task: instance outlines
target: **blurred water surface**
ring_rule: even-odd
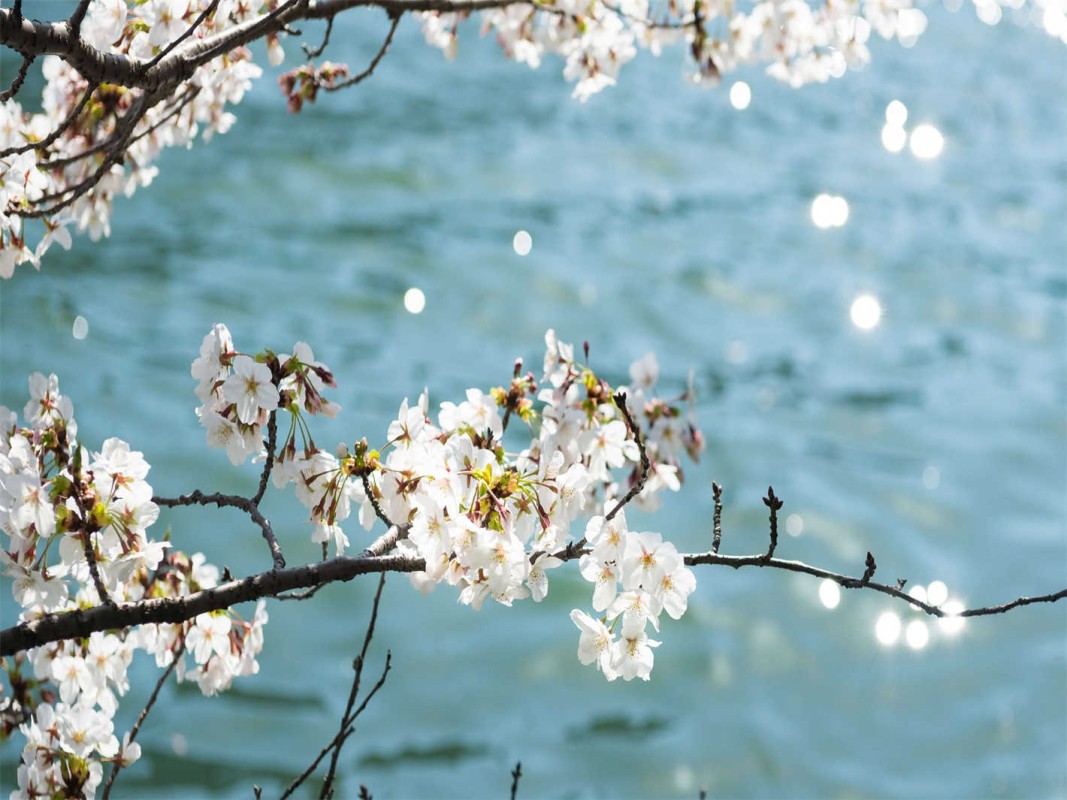
[[[430,386],[434,403],[506,381],[516,355],[538,366],[545,329],[591,344],[593,364],[621,381],[630,362],[654,349],[669,393],[694,369],[708,451],[657,517],[640,519],[691,552],[709,546],[712,479],[726,486],[724,553],[765,549],[763,494],[772,482],[799,536],[783,536],[778,553],[855,574],[871,549],[883,580],[945,581],[952,596],[979,606],[1064,587],[1067,568],[1067,51],[1040,32],[931,9],[931,27],[912,51],[876,43],[874,66],[830,85],[791,91],[751,70],[752,106],[736,112],[725,91],[705,92],[684,85],[679,57],[643,58],[624,68],[621,85],[582,105],[570,100],[556,61],[535,72],[506,62],[470,28],[454,63],[427,49],[409,20],[373,79],[290,118],[270,78],[239,107],[236,128],[208,145],[165,155],[156,184],[117,206],[111,239],[50,254],[40,275],[26,269],[0,287],[2,402],[21,410],[29,371],[56,372],[74,402],[84,443],[119,435],[147,455],[156,491],[172,495],[199,487],[250,493],[255,468],[231,469],[223,453],[204,447],[188,367],[212,322],[227,322],[239,348],[284,350],[305,339],[338,376],[342,417],[315,428],[321,445],[365,436],[378,443],[401,400]],[[446,589],[424,599],[397,576],[388,581],[369,670],[391,649],[395,667],[343,756],[340,796],[353,797],[361,781],[379,798],[506,796],[515,760],[524,763],[520,797],[581,797],[742,797],[1067,797],[1067,606],[1026,608],[947,636],[932,624],[926,648],[879,645],[873,625],[885,610],[918,619],[880,596],[851,591],[832,612],[820,602],[818,581],[788,574],[703,568],[685,619],[665,624],[651,683],[609,683],[578,663],[570,607],[587,607],[589,592],[574,570],[557,570],[547,602],[471,612]],[[366,579],[328,588],[309,604],[272,604],[261,673],[212,700],[185,686],[167,689],[142,735],[146,759],[116,784],[122,797],[249,797],[253,781],[275,796],[335,732],[374,586]],[[260,536],[237,512],[165,512],[176,545],[244,575],[270,567]],[[880,146],[885,107],[894,98],[945,135],[944,153],[928,162]],[[386,21],[356,13],[334,37],[333,59],[362,65],[375,51]],[[317,557],[291,493],[267,501],[290,564]],[[848,200],[848,224],[823,231],[811,223],[810,204],[823,191]],[[138,661],[120,722],[127,727],[154,682],[154,667]],[[849,306],[859,293],[876,295],[885,313],[872,331],[851,324]],[[426,310],[412,316],[401,301],[409,286],[425,292]],[[532,233],[533,250],[521,258],[510,245],[517,229]],[[78,314],[90,325],[84,341],[71,337]],[[16,752],[3,753],[5,792]],[[15,613],[5,588],[3,623]]]

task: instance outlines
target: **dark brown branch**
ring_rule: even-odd
[[[149,135],[178,114],[200,91],[198,87],[189,86],[182,94],[172,109],[164,116],[143,131],[130,139],[126,146],[131,145],[145,136]],[[37,165],[41,169],[57,169],[65,166],[107,149],[112,143],[114,135],[106,140],[73,155],[41,162]]]
[[[772,559],[778,543],[777,512],[783,507],[783,502],[774,495],[773,487],[769,486],[767,496],[763,498],[763,503],[768,507],[770,512],[769,529],[769,547],[764,557],[768,560]]]
[[[51,146],[78,118],[97,87],[95,84],[90,84],[87,88],[79,101],[64,120],[44,139],[38,142],[28,142],[21,146],[9,148],[0,152],[0,158],[34,149],[42,151]],[[38,168],[47,168],[47,162],[38,163]]]
[[[86,480],[81,473],[80,469],[76,467],[74,473],[76,484],[76,490],[74,494],[74,500],[77,506],[79,515],[82,521],[80,533],[84,553],[89,569],[90,574],[100,602],[107,606],[115,606],[114,601],[110,596],[101,578],[92,541],[92,533],[88,525],[90,514],[86,507],[85,494],[86,487],[83,482],[91,483],[91,474]]]
[[[522,776],[521,761],[519,761],[511,773],[512,781],[510,795],[510,800],[516,800],[519,782]]]
[[[722,499],[722,487],[717,483],[713,482],[712,486],[713,492],[714,507],[713,520],[713,533],[712,552],[718,554],[721,542],[721,517],[723,508]]]
[[[380,601],[385,581],[384,572],[380,578],[373,602],[370,620],[364,638],[360,654],[356,658],[353,663],[354,676],[345,710],[342,716],[336,744],[333,748],[329,767],[320,794],[320,800],[332,796],[332,786],[340,753],[348,735],[347,731],[355,719],[352,715],[352,710],[359,691],[363,667],[365,663],[366,654],[374,633]]]
[[[301,45],[309,61],[321,56],[329,42],[335,18],[331,17],[326,20],[326,26],[323,38],[318,47],[312,49],[305,43]]]
[[[100,165],[93,173],[78,184],[44,196],[39,202],[46,202],[69,194],[70,196],[48,207],[19,213],[24,218],[37,218],[52,215],[73,203],[97,184],[124,155],[136,125],[152,106],[161,99],[161,96],[144,94],[136,99],[116,128],[115,132],[109,140],[110,144]]]
[[[641,468],[637,479],[626,494],[604,518],[608,521],[612,520],[617,514],[622,509],[642,491],[645,485],[651,466],[639,428],[635,422],[627,406],[625,392],[619,392],[613,395],[613,399],[622,414],[639,450]]]
[[[101,603],[106,605],[113,606],[114,602],[107,591],[100,576],[93,546],[91,542],[91,534],[87,529],[83,529],[82,536],[83,551],[88,563],[90,574]]]
[[[391,551],[399,541],[405,538],[410,530],[410,524],[406,524],[402,526],[393,526],[384,534],[379,537],[361,553],[361,557],[375,557],[383,555]]]
[[[742,556],[726,556],[708,552],[697,554],[687,554],[682,557],[687,566],[706,565],[720,565],[738,568],[749,566],[765,567],[806,574],[832,580],[844,588],[866,588],[902,600],[935,617],[958,616],[949,613],[940,608],[918,600],[905,593],[896,585],[891,586],[874,582],[868,577],[852,577],[809,565],[803,562],[774,558],[767,558],[766,554]],[[958,617],[974,617],[1003,613],[1019,606],[1037,603],[1053,603],[1067,597],[1067,588],[1051,594],[1034,597],[1021,597],[1003,605],[969,609],[959,612]],[[868,570],[873,561],[872,557],[868,563]]]
[[[276,411],[270,411],[267,425],[268,437],[265,461],[256,495],[252,498],[251,502],[254,507],[258,507],[266,491],[269,478],[274,464],[277,441],[277,426]],[[281,566],[285,566],[283,560]]]
[[[268,519],[259,511],[257,503],[251,499],[242,496],[217,493],[206,495],[199,489],[189,494],[173,498],[153,496],[152,501],[161,506],[170,507],[197,505],[215,505],[221,507],[234,507],[246,512],[261,530],[263,538],[267,542],[275,569],[283,569],[286,564],[279,544]]]
[[[381,8],[393,17],[409,12],[426,11],[468,13],[479,10],[531,4],[525,0],[289,0],[265,16],[247,21],[202,39],[187,40],[154,65],[125,55],[100,52],[73,34],[67,22],[44,22],[26,19],[12,9],[0,9],[0,44],[29,56],[57,55],[73,67],[87,80],[94,83],[108,83],[166,94],[191,77],[197,68],[217,57],[271,34],[282,32],[294,21],[318,19],[327,20],[345,11],[356,8]]]
[[[159,679],[149,699],[139,715],[129,734],[128,744],[132,744],[136,738],[141,727],[155,703],[162,687],[177,665],[179,660],[184,656],[185,642],[184,637],[175,652],[173,659]],[[112,786],[119,771],[123,768],[120,762],[117,758],[113,765],[107,781],[103,788],[103,800],[108,800]]]
[[[363,473],[360,477],[366,494],[377,517],[389,528],[397,527],[384,512],[379,504],[376,496],[370,484],[368,473]]]
[[[77,39],[80,35],[80,29],[92,0],[80,0],[78,5],[67,22],[71,37]]]
[[[412,572],[425,571],[424,559],[393,556],[373,558],[338,558],[297,567],[264,572],[181,597],[153,599],[111,606],[102,606],[46,615],[0,631],[0,657],[52,642],[77,637],[87,637],[95,631],[119,630],[146,623],[177,623],[189,620],[202,613],[228,608],[239,603],[277,595],[283,592],[339,581],[347,581],[359,575],[386,572]]]
[[[284,800],[310,776],[321,761],[338,743],[352,733],[353,729],[350,725],[344,732],[336,735],[304,772],[287,788],[286,792],[281,795],[280,800]],[[382,673],[372,690],[360,705],[353,715],[353,719],[359,716],[366,707],[369,702],[377,693],[383,685],[391,668],[391,651],[387,651],[385,665]]]
[[[303,591],[297,592],[292,592],[278,595],[276,599],[283,601],[301,601],[310,599],[316,595],[326,584],[320,584]]]
[[[359,74],[342,82],[332,85],[325,85],[324,88],[329,91],[335,91],[356,85],[372,75],[381,60],[389,49],[402,16],[402,12],[389,12],[391,19],[391,26],[381,47],[366,69]]]
[[[29,69],[35,59],[34,55],[24,55],[22,63],[10,87],[0,94],[0,103],[3,103],[17,95],[23,85]]]
[[[184,32],[162,50],[145,65],[145,69],[151,69],[165,57],[175,50],[178,46],[188,39],[196,30],[217,8],[219,0],[211,0],[210,3]]]

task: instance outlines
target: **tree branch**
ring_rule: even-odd
[[[89,636],[92,632],[120,629],[147,623],[179,623],[205,613],[263,597],[272,597],[294,589],[306,589],[337,581],[347,581],[361,574],[393,572],[422,572],[426,567],[424,559],[392,555],[361,556],[353,558],[338,558],[289,569],[275,569],[178,598],[160,598],[119,605],[103,606],[45,615],[0,631],[0,656],[12,655],[20,651],[69,638]],[[682,555],[686,566],[718,565],[736,568],[752,566],[801,573],[832,580],[845,588],[869,589],[898,599],[937,618],[950,616],[973,617],[1001,614],[1021,606],[1042,603],[1054,603],[1067,597],[1067,589],[1040,596],[1023,596],[1000,605],[974,608],[952,613],[912,597],[903,591],[903,583],[893,586],[872,581],[876,566],[873,556],[868,553],[863,574],[859,578],[845,575],[797,561],[778,558],[766,552],[752,555],[732,556],[709,552]],[[573,560],[591,551],[580,541],[552,554],[563,561]],[[379,538],[368,550],[388,551],[399,538],[403,529],[396,529]],[[198,494],[208,502],[216,502],[214,498],[194,492],[187,504]]]
[[[847,589],[865,588],[903,600],[930,615],[939,618],[951,616],[974,617],[1003,613],[1017,607],[1037,603],[1053,603],[1067,597],[1067,588],[1054,593],[1035,597],[1020,597],[1003,605],[968,609],[952,615],[938,607],[913,598],[898,587],[872,582],[865,571],[863,577],[856,578],[796,561],[777,558],[767,558],[766,554],[739,556],[727,556],[708,552],[697,554],[687,554],[682,557],[687,566],[706,565],[722,565],[737,569],[748,566],[765,567],[806,574],[832,580]],[[873,556],[868,559],[868,568],[873,575]]]
[[[651,466],[639,428],[633,419],[626,403],[626,392],[619,392],[613,395],[613,399],[622,414],[639,450],[641,468],[636,481],[627,493],[604,518],[608,521],[612,520],[618,512],[637,496],[644,488]]]
[[[325,583],[350,580],[358,575],[387,572],[417,572],[426,569],[423,559],[395,556],[374,558],[338,558],[297,567],[264,572],[180,597],[158,598],[111,606],[101,606],[45,615],[0,631],[0,655],[11,655],[23,650],[66,639],[88,637],[92,632],[122,629],[146,623],[178,623],[192,619],[200,614],[231,607],[239,603],[277,595],[285,591],[310,587]]]
[[[98,88],[96,84],[89,84],[79,101],[64,120],[44,139],[38,142],[31,141],[21,146],[13,146],[0,152],[0,158],[21,153],[33,149],[44,150],[51,146],[77,119],[94,92]],[[39,163],[39,167],[46,168],[48,163]]]
[[[206,495],[198,489],[189,494],[173,498],[153,496],[152,501],[158,505],[168,507],[196,505],[216,505],[220,507],[234,507],[246,512],[260,528],[264,539],[267,543],[271,554],[275,569],[283,569],[286,565],[282,552],[269,520],[262,515],[255,500],[237,495],[228,495],[217,493]]]
[[[722,488],[720,484],[713,482],[712,486],[714,506],[713,521],[713,539],[711,552],[717,554],[720,548],[722,531],[721,528],[721,518],[723,506],[722,501]]]
[[[22,63],[18,71],[9,88],[0,94],[0,103],[3,103],[17,95],[23,84],[28,73],[29,68],[35,59],[34,55],[24,55]]]
[[[185,651],[185,642],[183,638],[174,654],[173,659],[159,679],[149,699],[139,715],[129,734],[128,743],[133,743],[142,725],[155,703],[161,689],[170,675],[174,670]],[[116,757],[107,781],[103,788],[103,800],[108,800],[112,786],[118,773],[123,767],[120,760]]]
[[[266,491],[268,482],[274,463],[277,440],[277,410],[269,412],[267,427],[268,437],[265,461],[256,495],[251,500],[252,505],[257,508]],[[281,566],[285,566],[283,560]]]
[[[380,578],[373,602],[370,620],[365,634],[361,651],[353,663],[354,675],[346,707],[341,719],[340,729],[335,740],[328,770],[320,794],[320,800],[331,797],[333,793],[332,786],[340,753],[350,731],[355,718],[352,711],[360,686],[363,667],[370,642],[373,637],[381,596],[385,581],[384,572]]]
[[[391,26],[381,47],[366,69],[357,75],[337,84],[323,86],[328,91],[335,91],[353,86],[370,77],[390,47],[401,18],[402,13],[396,12],[389,12],[391,19]]]
[[[519,761],[511,773],[512,781],[510,793],[510,800],[516,800],[518,787],[522,774],[521,761]]]

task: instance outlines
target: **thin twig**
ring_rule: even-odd
[[[210,4],[203,11],[183,33],[169,44],[158,54],[145,65],[144,69],[149,69],[153,67],[163,58],[179,46],[182,42],[186,41],[205,20],[211,14],[215,11],[219,3],[219,0],[211,0]]]
[[[126,144],[126,148],[155,131],[174,117],[194,98],[199,94],[200,88],[189,85],[178,100],[177,104],[162,117],[146,129],[130,139]],[[94,146],[88,148],[73,155],[42,162],[38,165],[40,169],[57,169],[65,166],[107,149],[110,145],[114,136]],[[54,196],[62,195],[62,191]]]
[[[366,494],[377,517],[389,528],[397,527],[388,516],[384,513],[370,484],[368,473],[363,473],[360,477]]]
[[[184,637],[174,654],[173,659],[159,679],[150,697],[130,731],[127,744],[133,743],[141,727],[156,701],[162,687],[183,656],[185,648],[185,642]],[[116,759],[103,790],[103,800],[108,800],[112,786],[118,773],[122,768],[121,760]]]
[[[718,553],[720,548],[722,531],[721,530],[721,519],[723,506],[722,501],[722,486],[714,481],[712,485],[714,505],[713,522],[713,532],[712,553]]]
[[[101,578],[93,547],[91,541],[91,534],[88,529],[83,528],[82,535],[83,552],[88,563],[90,574],[101,603],[108,606],[114,606],[115,602],[110,596]]]
[[[79,101],[60,125],[42,140],[28,142],[22,146],[9,148],[0,152],[0,158],[22,153],[32,149],[44,150],[51,146],[79,117],[83,109],[97,88],[97,84],[90,83]],[[41,168],[47,168],[48,162],[43,162],[37,165]]]
[[[71,39],[76,40],[80,37],[80,29],[92,0],[80,0],[78,5],[67,22]]]
[[[23,85],[29,69],[36,57],[32,55],[24,55],[22,63],[10,87],[0,94],[0,103],[3,103],[17,95]]]
[[[511,773],[512,781],[510,795],[510,800],[516,800],[518,787],[522,774],[521,761],[519,761]]]
[[[636,480],[627,493],[604,518],[608,521],[612,520],[620,510],[642,491],[645,485],[651,466],[639,428],[631,415],[626,403],[626,393],[621,391],[612,396],[615,402],[624,417],[637,445],[639,451],[641,469]]]
[[[280,570],[285,568],[286,562],[269,520],[260,512],[257,505],[252,499],[237,495],[217,493],[206,495],[199,489],[194,492],[174,498],[153,496],[152,501],[161,506],[172,507],[194,505],[215,505],[221,507],[234,507],[246,512],[256,525],[260,527],[263,538],[267,542],[275,569]]]
[[[374,633],[380,601],[385,582],[385,574],[382,573],[372,605],[371,617],[365,634],[361,651],[353,663],[354,675],[346,707],[342,716],[339,734],[342,738],[333,750],[328,771],[320,795],[320,800],[325,800],[332,792],[332,786],[341,749],[345,740],[344,733],[354,719],[351,715],[353,706],[358,695],[366,654]]]
[[[335,91],[355,85],[370,77],[390,47],[403,13],[390,11],[391,26],[381,47],[367,68],[359,74],[338,84],[322,87],[329,91]]]
[[[267,426],[268,436],[266,451],[266,457],[257,492],[251,501],[253,505],[258,507],[266,491],[269,478],[274,464],[277,435],[277,427],[276,410],[269,413]]]
[[[353,729],[351,726],[342,733],[337,734],[331,742],[324,747],[317,757],[309,766],[302,775],[297,778],[281,796],[280,800],[284,800],[313,773],[315,769],[322,760],[339,741],[351,734]],[[359,716],[384,683],[391,668],[391,651],[387,651],[384,669],[378,681],[353,715],[353,719]]]
[[[290,592],[283,594],[277,595],[276,599],[283,601],[301,601],[310,599],[316,595],[326,584],[320,584],[303,591],[295,592]]]
[[[329,17],[326,22],[326,29],[322,40],[317,48],[311,49],[305,42],[301,45],[309,61],[321,56],[329,42],[332,31],[334,21],[334,17]]]
[[[145,93],[136,99],[125,115],[120,121],[108,143],[105,156],[96,170],[89,176],[74,186],[44,195],[38,202],[43,203],[54,200],[69,194],[70,196],[47,207],[19,213],[22,218],[38,218],[52,215],[69,206],[95,186],[124,155],[135,126],[161,97]]]
[[[85,487],[83,483],[83,477],[86,484],[92,484],[92,475],[83,476],[79,469],[75,468],[76,490],[74,494],[74,499],[82,522],[80,531],[84,554],[87,561],[91,577],[101,603],[107,606],[114,607],[115,603],[109,594],[102,580],[91,539],[92,535],[88,525],[90,514],[89,510],[85,507]]]
[[[763,498],[764,504],[768,507],[770,512],[769,531],[769,547],[764,557],[768,560],[772,559],[778,542],[777,512],[783,507],[783,502],[774,495],[773,487],[769,487],[767,496]]]

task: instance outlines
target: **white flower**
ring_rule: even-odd
[[[650,679],[650,673],[653,667],[654,657],[652,648],[659,646],[659,641],[649,639],[644,630],[643,624],[632,623],[628,624],[624,622],[621,638],[611,646],[612,667],[628,681],[636,677],[646,681]]]
[[[231,335],[226,326],[222,324],[215,324],[210,332],[203,339],[200,349],[200,356],[192,362],[191,376],[199,381],[196,393],[201,402],[206,404],[214,390],[214,383],[225,376],[226,370],[220,361],[224,354],[231,354],[234,348]]]
[[[279,396],[277,388],[272,384],[270,370],[266,365],[257,363],[250,356],[240,355],[235,357],[233,364],[233,373],[225,382],[222,388],[224,398],[228,401],[236,404],[239,421],[249,426],[261,421],[259,416],[278,407]]]
[[[200,424],[206,429],[208,446],[225,450],[232,465],[239,465],[249,456],[257,453],[262,447],[262,437],[258,426],[243,429],[235,423],[210,409],[204,408],[200,414]]]
[[[595,662],[598,668],[609,681],[615,680],[619,673],[612,664],[612,650],[613,636],[602,621],[595,619],[578,609],[573,609],[570,616],[572,620],[581,632],[578,650],[578,659],[584,666]]]
[[[650,391],[659,379],[659,366],[654,353],[649,352],[641,359],[631,364],[629,371],[632,388],[644,392]]]
[[[618,587],[618,577],[615,562],[605,562],[598,559],[594,555],[586,554],[579,559],[579,567],[581,575],[595,586],[592,601],[592,607],[597,611],[603,611],[608,608],[615,599]]]
[[[232,625],[230,618],[224,614],[215,614],[205,613],[196,617],[195,624],[190,630],[186,638],[187,647],[193,652],[194,658],[198,664],[204,664],[213,654],[224,655],[229,654],[230,650],[229,636]]]
[[[535,602],[540,602],[548,595],[548,581],[546,571],[562,565],[562,560],[543,552],[537,559],[532,562],[526,581],[532,597]]]
[[[117,40],[121,34],[125,25],[128,11],[126,0],[96,0],[92,3],[81,30],[82,36],[89,45],[105,52],[109,51],[111,44]]]
[[[478,435],[484,434],[486,430],[490,431],[494,439],[499,439],[502,435],[503,427],[498,407],[492,397],[475,388],[471,388],[466,391],[467,400],[458,406],[450,402],[442,403],[439,418],[441,428],[445,431],[454,431],[468,425]]]
[[[119,762],[122,767],[129,767],[141,757],[141,748],[139,744],[130,741],[130,733],[126,731],[117,757]]]
[[[636,443],[628,439],[628,431],[624,422],[616,419],[589,430],[582,434],[579,439],[579,446],[583,454],[589,457],[589,471],[594,479],[608,479],[608,467],[616,468],[624,465],[627,460],[635,461],[640,457]]]

